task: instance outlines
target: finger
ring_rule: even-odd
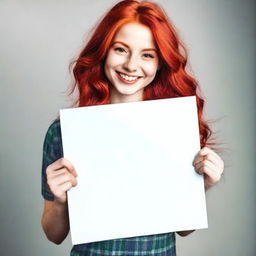
[[[66,182],[64,183],[59,186],[62,191],[65,192],[69,191],[72,187],[72,184],[70,182]]]
[[[199,159],[201,160],[197,159],[195,160],[194,165],[194,166],[201,162],[205,161],[206,160],[210,161],[213,165],[216,165],[219,169],[223,169],[221,168],[223,167],[221,162],[214,154],[210,153],[206,154],[205,156],[202,156],[204,157]]]
[[[210,153],[209,153],[205,155],[204,158],[204,159],[209,161],[215,165],[221,167],[220,161],[218,157],[215,156],[217,155]]]
[[[62,174],[69,173],[68,169],[66,168],[62,168],[57,170],[53,169],[49,170],[47,173],[48,180],[49,179],[51,179]]]
[[[61,158],[51,164],[47,168],[49,172],[55,171],[63,168],[67,168],[69,172],[75,176],[76,177],[77,177],[77,173],[74,167],[70,161],[69,161],[65,158]]]
[[[57,164],[53,167],[57,167],[54,169],[60,169],[64,167],[68,169],[68,170],[73,176],[77,177],[77,173],[74,167],[70,161],[69,161],[65,158],[61,158],[59,159],[55,162],[52,164]]]
[[[58,198],[59,198],[63,197],[66,192],[72,188],[72,186],[71,182],[66,182],[64,183],[59,186],[58,187],[54,192],[54,196]]]
[[[216,155],[217,156],[218,156],[213,150],[208,147],[203,147],[199,152],[200,155],[205,155],[209,153],[212,153]]]
[[[208,152],[204,157],[204,159],[211,161],[217,168],[218,166],[218,172],[219,170],[221,174],[222,174],[224,170],[224,162],[220,156],[215,152],[212,150],[208,148],[206,149]]]
[[[67,174],[73,177],[76,177],[72,175],[74,174],[70,173],[70,171],[66,168],[64,166],[64,168],[56,170],[53,170],[47,174],[48,179],[53,179],[58,176],[62,175]]]
[[[195,169],[198,173],[203,174],[205,169],[208,168],[215,169],[215,167],[212,162],[211,162],[207,160],[204,160],[200,162],[195,165]]]
[[[210,152],[207,147],[202,148],[200,151],[199,151],[195,157],[194,162],[193,160],[193,165],[199,163],[197,162],[202,162],[200,161],[204,160],[204,156],[208,154]]]
[[[209,148],[207,147],[205,147],[201,149],[196,156],[193,162],[193,166],[194,165],[201,161],[205,159],[207,159],[211,161],[217,165],[223,168],[224,167],[224,163],[223,161],[218,154]]]
[[[205,180],[213,184],[219,181],[221,177],[221,173],[212,163],[208,161],[204,161],[204,163],[199,163],[197,166],[197,172],[201,174],[205,174]]]
[[[62,170],[64,169],[62,169],[60,174],[54,176],[50,178],[49,179],[48,184],[49,182],[49,186],[54,187],[66,182],[71,182],[73,186],[77,185],[77,181],[75,177],[70,173],[68,171],[64,170],[64,173]]]
[[[202,148],[196,155],[194,158],[193,163],[191,164],[195,165],[200,162],[204,159],[204,157],[202,153],[202,149],[203,150]]]

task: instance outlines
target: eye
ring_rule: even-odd
[[[152,59],[156,57],[152,54],[148,53],[144,53],[143,56],[144,58],[149,59],[147,58],[151,59],[150,58]]]
[[[125,49],[121,47],[116,47],[115,46],[114,51],[121,53],[126,53],[127,52],[126,49]]]

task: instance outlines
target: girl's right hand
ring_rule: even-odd
[[[77,178],[76,180],[77,174],[73,166],[67,159],[63,158],[61,158],[56,161],[47,167],[46,172],[47,178],[47,182],[51,191],[54,196],[54,200],[59,203],[64,204],[67,202],[67,191],[73,187],[77,185]]]

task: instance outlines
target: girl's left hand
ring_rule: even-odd
[[[221,179],[221,176],[224,170],[224,163],[220,156],[208,147],[203,147],[198,153],[195,158],[193,162],[193,164],[197,172],[204,175],[205,190],[207,190],[211,187]]]

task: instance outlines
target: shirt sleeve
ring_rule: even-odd
[[[49,127],[45,136],[43,147],[42,168],[42,183],[41,192],[44,199],[47,200],[53,201],[54,197],[49,188],[48,183],[47,185],[46,169],[47,167],[58,159],[63,157],[63,150],[62,146],[61,131],[60,122],[61,121],[57,120]]]

